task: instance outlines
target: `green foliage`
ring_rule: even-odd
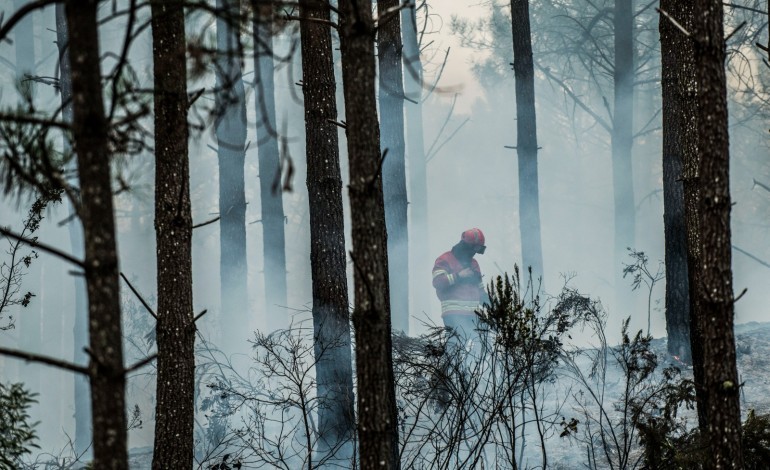
[[[743,433],[742,437],[744,452],[744,464],[746,469],[763,469],[770,465],[770,414],[765,414],[757,415],[753,409],[748,412],[747,418],[743,425],[742,429]]]
[[[35,295],[31,292],[21,293],[22,280],[26,270],[39,255],[35,250],[31,250],[25,254],[21,252],[23,244],[20,240],[9,239],[6,254],[8,258],[0,263],[0,331],[14,328],[14,319],[7,311],[12,307],[18,305],[25,307],[29,305]],[[32,235],[37,231],[44,216],[44,212],[50,203],[56,203],[61,201],[61,191],[46,188],[32,204],[24,221],[20,236],[32,241],[38,240]]]
[[[543,377],[549,374],[557,363],[562,344],[561,337],[573,324],[573,319],[568,311],[560,309],[544,312],[538,295],[536,295],[530,283],[523,294],[519,270],[516,266],[513,275],[497,276],[488,288],[489,301],[478,313],[480,319],[494,334],[495,342],[512,363],[513,369],[523,374],[531,373],[536,377]]]
[[[32,404],[36,402],[34,394],[23,388],[22,384],[16,383],[7,385],[0,382],[0,470],[9,470],[18,468],[20,457],[30,453],[32,448],[38,448],[35,442],[38,438],[34,429],[37,423],[30,423],[28,411]]]
[[[4,109],[0,114],[0,182],[6,194],[13,193],[19,196],[32,195],[45,198],[48,193],[61,191],[67,185],[64,168],[72,158],[72,154],[63,154],[55,149],[53,131],[63,127],[62,124],[35,107],[32,88],[25,81],[19,87],[21,99],[17,107]]]

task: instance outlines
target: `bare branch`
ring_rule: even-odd
[[[139,292],[137,291],[124,274],[123,272],[120,272],[120,276],[126,283],[130,289],[150,314],[157,320],[157,316],[153,309],[149,305],[143,298]]]
[[[157,358],[157,353],[156,353],[149,356],[142,360],[141,360],[125,369],[124,372],[126,374],[133,372],[143,367],[153,361]]]
[[[218,216],[214,218],[202,223],[198,224],[192,226],[192,229],[194,229],[202,227],[213,223],[218,221],[222,217]]]
[[[661,14],[667,19],[678,29],[687,37],[691,37],[692,34],[688,31],[678,22],[666,11],[656,7],[656,11]]]
[[[38,9],[41,9],[49,5],[56,3],[61,0],[39,0],[26,4],[14,13],[7,22],[4,22],[0,28],[0,41],[4,40],[11,41],[6,39],[6,37],[16,24],[22,20],[26,16],[30,13]]]
[[[15,233],[4,227],[0,227],[0,235],[19,241],[34,248],[38,248],[48,253],[58,257],[78,266],[85,269],[85,263],[82,261],[58,249],[32,239],[27,238]]]
[[[583,102],[569,87],[568,85],[551,73],[550,69],[541,66],[536,64],[537,68],[543,72],[549,79],[557,83],[573,100],[577,106],[593,117],[596,122],[600,125],[608,132],[612,132],[612,126]]]
[[[72,363],[48,356],[7,348],[0,347],[0,355],[2,355],[19,358],[29,362],[34,362],[43,364],[62,369],[67,370],[86,375],[89,375],[89,371],[87,367]]]

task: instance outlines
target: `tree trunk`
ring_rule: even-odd
[[[255,100],[261,207],[261,221],[263,232],[263,246],[266,318],[268,331],[288,328],[286,305],[287,299],[286,253],[285,248],[285,219],[282,198],[281,170],[276,119],[272,25],[272,4],[266,4],[260,13],[256,0],[251,0],[254,11],[253,32],[255,47],[254,63],[256,84],[255,91]]]
[[[68,26],[64,9],[64,4],[58,3],[55,8],[60,75],[59,82],[62,105],[62,117],[65,122],[71,123],[73,119],[73,110]],[[92,437],[91,426],[92,421],[88,390],[88,378],[78,374],[74,378],[74,414],[75,422],[74,449],[77,455],[85,455],[89,452]],[[75,315],[73,331],[74,342],[73,361],[78,364],[86,363],[89,359],[83,348],[88,344],[88,311],[85,279],[81,276],[73,276],[75,303]],[[83,259],[83,227],[77,219],[68,223],[72,255],[79,259]],[[70,140],[65,135],[63,146],[64,155],[71,153]],[[71,171],[76,172],[78,167],[73,160],[69,166]],[[74,214],[75,208],[70,207],[70,211]]]
[[[43,303],[45,295],[44,272],[50,262],[46,255],[42,254],[28,269],[24,282],[25,288],[35,293],[36,297],[31,302],[19,315],[18,329],[20,347],[24,350],[42,353],[45,342],[43,338],[45,328],[44,324],[45,320]],[[14,28],[14,40],[16,75],[15,79],[23,88],[28,87],[32,88],[32,96],[34,96],[35,82],[28,80],[26,75],[35,75],[36,71],[35,62],[35,48],[33,16],[38,12],[30,12]],[[44,393],[43,388],[44,379],[40,368],[21,368],[20,380],[24,381],[26,386],[35,393]],[[27,4],[27,0],[13,0],[13,9],[18,10]],[[10,88],[15,88],[13,83]]]
[[[691,362],[690,341],[690,304],[687,257],[687,232],[685,214],[685,200],[683,183],[685,158],[693,158],[694,145],[687,145],[687,139],[693,140],[692,132],[687,133],[688,112],[694,114],[694,105],[691,101],[693,97],[686,94],[685,81],[688,73],[684,63],[692,62],[692,46],[682,32],[665,16],[659,15],[662,67],[661,71],[663,138],[662,149],[663,165],[664,221],[666,285],[665,306],[668,354],[679,356],[682,361]],[[675,13],[678,20],[683,16],[685,0],[663,0],[660,7],[663,11]],[[691,64],[688,71],[693,72]]]
[[[428,273],[432,266],[430,257],[427,200],[427,172],[424,147],[422,104],[423,74],[418,40],[415,8],[405,8],[401,11],[402,23],[404,74],[405,101],[406,133],[406,157],[409,163],[409,212],[410,222],[408,226],[411,265],[410,272],[427,274],[410,278],[413,287],[411,291],[412,303],[411,314],[430,317],[430,308],[433,298],[433,291]]]
[[[708,424],[707,433],[714,468],[744,468],[741,441],[740,399],[733,326],[734,302],[732,281],[730,216],[731,204],[729,188],[729,148],[725,68],[725,45],[723,27],[723,5],[718,0],[696,0],[694,7],[696,13],[693,28],[695,72],[697,77],[699,110],[698,131],[700,162],[700,218],[701,282],[695,286],[699,309],[694,318],[699,323],[703,348],[703,396],[705,400]]]
[[[378,15],[381,19],[377,33],[377,41],[379,65],[379,90],[381,146],[385,159],[382,166],[383,189],[388,246],[389,277],[392,325],[393,329],[407,333],[409,329],[409,275],[407,212],[407,195],[405,161],[404,118],[404,90],[402,72],[402,50],[400,14],[387,11],[399,7],[399,0],[379,0],[377,3]]]
[[[93,412],[93,467],[101,469],[127,469],[127,436],[125,412],[125,375],[123,361],[118,267],[110,174],[110,160],[108,123],[105,117],[101,82],[97,24],[97,1],[67,0],[65,9],[70,30],[70,52],[77,60],[71,61],[73,108],[73,132],[82,199],[80,214],[84,229],[85,247],[85,270],[89,307],[89,319],[91,404]]]
[[[194,390],[195,359],[194,355],[195,327],[193,321],[192,262],[191,254],[192,220],[189,187],[189,176],[186,73],[184,12],[181,4],[168,1],[151,4],[152,20],[155,122],[155,216],[158,300],[156,333],[158,350],[156,412],[153,464],[154,469],[189,468],[193,461]]]
[[[544,275],[543,266],[541,240],[537,156],[538,152],[534,84],[534,69],[530,29],[529,0],[511,0],[512,30],[516,102],[517,110],[517,146],[519,181],[519,195],[522,260],[525,269],[532,268],[533,282]]]
[[[241,66],[241,48],[237,26],[240,13],[240,0],[217,0],[216,7],[220,13],[216,20],[217,29],[216,92],[216,133],[218,145],[217,149],[219,168],[220,253],[220,283],[221,311],[219,320],[224,342],[239,345],[246,337],[242,327],[248,307],[245,214],[246,210],[244,176],[246,129],[246,117],[245,96]]]
[[[346,114],[350,180],[349,190],[351,211],[355,296],[353,319],[356,335],[356,357],[358,384],[358,402],[360,461],[362,469],[387,468],[398,469],[398,434],[393,372],[387,248],[387,243],[382,186],[380,145],[375,96],[374,25],[370,0],[341,0],[339,4],[343,78]]]
[[[614,10],[614,105],[613,126],[611,136],[613,180],[615,207],[615,265],[616,279],[622,279],[622,262],[626,254],[626,247],[634,247],[635,227],[635,212],[632,165],[633,125],[633,92],[634,70],[633,23],[633,0],[616,0]],[[619,292],[621,283],[615,287]]]
[[[300,5],[302,18],[312,19],[300,21],[307,160],[307,180],[311,237],[311,259],[316,369],[317,392],[320,402],[318,410],[319,447],[316,452],[316,461],[336,462],[342,467],[350,465],[353,454],[353,438],[355,434],[355,424],[351,353],[351,342],[346,271],[345,234],[338,141],[334,70],[330,27],[311,20],[330,21],[329,7],[312,0],[301,0]]]

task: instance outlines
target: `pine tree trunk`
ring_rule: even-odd
[[[244,174],[246,132],[246,117],[245,96],[241,66],[241,49],[237,25],[240,13],[240,0],[217,0],[216,7],[220,13],[216,20],[217,37],[216,84],[216,129],[219,172],[220,250],[220,284],[221,310],[219,320],[224,341],[231,344],[238,344],[246,340],[242,325],[245,320],[248,307],[245,215],[246,211]]]
[[[627,252],[626,248],[635,246],[635,212],[632,165],[633,125],[633,93],[634,69],[633,24],[633,0],[616,0],[614,10],[614,102],[613,127],[611,135],[613,180],[615,207],[615,265],[616,279],[622,279],[622,262]],[[620,292],[622,284],[619,283],[615,288]]]
[[[18,325],[19,343],[22,350],[42,353],[45,342],[43,338],[45,327],[44,303],[45,295],[44,271],[50,262],[47,255],[43,254],[29,266],[25,279],[25,289],[34,292],[36,296],[26,308],[20,313]],[[14,28],[14,42],[16,74],[15,79],[23,87],[31,87],[33,97],[35,83],[28,80],[26,76],[36,74],[35,59],[35,46],[33,16],[37,13],[28,13]],[[44,380],[40,367],[22,368],[20,376],[31,391],[45,394],[43,387]],[[13,0],[13,10],[17,10],[28,4],[27,0]],[[16,88],[16,84],[12,82],[10,89]]]
[[[427,198],[427,169],[424,146],[422,103],[423,73],[418,40],[415,8],[406,8],[401,11],[402,24],[404,75],[404,88],[407,99],[404,104],[406,123],[406,156],[409,167],[409,223],[408,227],[409,241],[410,273],[427,273],[412,277],[410,283],[412,287],[410,295],[412,299],[411,308],[412,315],[417,315],[430,317],[430,308],[434,294],[428,272],[431,268],[429,241]]]
[[[666,327],[668,339],[667,346],[669,354],[678,356],[685,362],[691,362],[690,343],[690,306],[687,259],[687,237],[683,180],[684,176],[684,160],[693,156],[684,157],[688,150],[686,139],[693,139],[686,131],[687,112],[695,112],[691,99],[680,84],[684,82],[687,72],[685,63],[692,60],[692,48],[688,38],[662,14],[659,18],[662,68],[662,95],[663,145],[662,149],[663,165],[664,219],[666,285],[665,302]],[[667,12],[676,12],[679,19],[683,11],[682,0],[662,0],[661,9]],[[690,145],[690,152],[695,149]]]
[[[377,118],[375,92],[374,25],[370,0],[341,0],[339,4],[341,25],[340,32],[350,179],[349,191],[351,211],[355,296],[353,319],[356,335],[356,358],[357,372],[360,463],[363,470],[379,468],[398,468],[398,438],[392,355],[387,246],[382,185],[379,128]]]
[[[381,142],[382,151],[385,156],[382,169],[383,177],[383,190],[388,241],[389,282],[390,288],[392,328],[408,334],[409,328],[409,275],[407,209],[407,195],[405,161],[404,116],[404,90],[402,72],[402,48],[400,14],[387,11],[398,7],[400,0],[379,0],[377,4],[378,14],[381,19],[378,30],[377,39],[379,66],[379,91]]]
[[[80,214],[84,229],[85,247],[85,274],[88,292],[91,401],[93,416],[93,467],[101,469],[127,469],[127,436],[125,412],[125,376],[123,362],[118,264],[110,173],[110,159],[108,127],[103,105],[97,25],[97,1],[67,0],[65,9],[70,33],[70,55],[79,59],[71,61],[73,108],[73,132],[82,200]]]
[[[156,334],[158,349],[156,411],[153,469],[190,468],[193,461],[194,391],[195,358],[194,353],[195,332],[193,309],[191,245],[192,241],[192,220],[189,187],[189,176],[186,73],[184,13],[182,5],[172,1],[156,2],[151,5],[152,19],[155,120],[155,216],[158,300]]]
[[[534,83],[534,69],[530,29],[529,0],[511,0],[512,30],[516,102],[517,110],[517,148],[518,162],[520,221],[522,260],[525,270],[531,268],[534,282],[544,275],[542,257],[537,158],[538,151]]]
[[[734,302],[732,281],[730,216],[731,204],[729,188],[729,147],[725,63],[725,46],[723,26],[723,5],[718,0],[696,0],[694,4],[695,18],[693,28],[695,70],[697,79],[699,112],[698,129],[698,149],[701,157],[699,178],[700,194],[699,208],[700,214],[701,281],[695,286],[699,309],[693,317],[700,327],[703,350],[703,395],[708,423],[707,434],[710,445],[713,468],[744,468],[741,444],[740,395],[736,364],[735,339],[733,330]]]
[[[62,117],[65,122],[72,122],[73,116],[71,73],[69,54],[69,38],[67,22],[63,4],[59,3],[56,7],[57,46],[59,51],[59,64],[60,72],[59,81],[62,106]],[[74,375],[74,414],[75,422],[74,449],[77,455],[85,455],[89,452],[92,437],[91,426],[92,421],[88,390],[88,378],[80,375]],[[73,330],[74,346],[73,361],[78,364],[86,363],[89,359],[83,348],[88,344],[88,311],[85,279],[81,276],[74,276],[75,316]],[[83,259],[83,229],[80,221],[76,219],[68,223],[72,255],[79,259]],[[65,137],[63,153],[67,154],[71,151],[69,138]],[[78,171],[74,160],[70,166],[72,171]],[[74,208],[70,207],[70,212],[74,213]]]
[[[256,78],[255,99],[261,210],[261,223],[263,231],[263,249],[265,288],[265,311],[268,331],[288,328],[287,313],[285,309],[287,298],[286,253],[285,246],[285,220],[282,198],[282,183],[280,179],[281,171],[275,101],[272,19],[272,4],[266,4],[266,11],[255,13],[253,24],[254,43],[257,44],[254,62]],[[252,0],[252,5],[255,12],[260,11],[256,1]]]
[[[345,232],[343,213],[342,186],[339,159],[336,100],[331,31],[329,27],[316,22],[304,20],[300,22],[302,47],[303,93],[304,97],[307,163],[307,182],[310,220],[313,317],[315,345],[317,393],[320,403],[318,409],[319,446],[316,450],[316,461],[337,462],[342,467],[349,466],[353,455],[353,441],[355,427],[350,328],[346,271]],[[301,17],[330,21],[330,9],[312,0],[301,0]]]

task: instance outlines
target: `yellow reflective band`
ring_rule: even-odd
[[[450,311],[464,311],[473,312],[479,305],[478,301],[447,300],[446,300],[441,302],[442,315],[443,314]]]
[[[439,276],[442,275],[447,275],[448,273],[444,270],[436,270],[434,271],[433,272],[433,277],[434,279]]]

